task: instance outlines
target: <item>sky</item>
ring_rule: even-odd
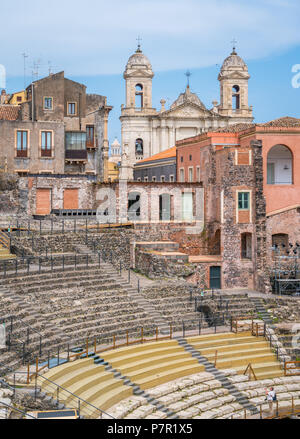
[[[292,87],[292,67],[300,63],[300,0],[182,0],[87,0],[53,0],[49,2],[38,0],[14,0],[14,2],[1,2],[0,53],[0,63],[6,68],[6,87],[9,93],[24,88],[24,65],[22,53],[27,53],[25,85],[38,77],[32,73],[37,72],[39,78],[47,75],[50,67],[52,72],[65,71],[66,77],[84,83],[89,93],[97,93],[107,96],[109,105],[113,105],[109,125],[109,135],[111,143],[116,135],[120,140],[120,106],[125,100],[125,82],[122,76],[128,59],[136,49],[138,35],[141,39],[142,49],[151,62],[155,76],[153,80],[153,107],[160,109],[160,99],[167,99],[167,108],[186,87],[185,71],[189,69],[192,74],[190,81],[192,91],[196,93],[209,109],[213,100],[220,100],[219,84],[217,77],[223,61],[232,51],[232,39],[236,39],[237,52],[247,63],[251,77],[249,84],[249,105],[253,105],[255,122],[262,122],[286,115],[299,117],[300,88]]]

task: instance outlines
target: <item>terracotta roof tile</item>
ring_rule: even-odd
[[[0,105],[0,120],[6,120],[13,121],[18,119],[19,111],[19,106],[9,105]]]
[[[270,127],[300,127],[300,119],[292,117],[282,117],[263,124],[257,124],[257,126]]]
[[[245,130],[255,126],[255,124],[253,123],[237,123],[239,124],[234,124],[227,127],[218,129],[216,130],[212,130],[212,132],[221,133],[237,133]]]

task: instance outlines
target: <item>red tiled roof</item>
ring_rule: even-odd
[[[9,105],[0,105],[0,120],[4,120],[13,121],[18,119],[19,111],[19,106]]]
[[[270,127],[300,127],[300,119],[292,117],[282,117],[263,124],[257,124],[257,126]]]
[[[214,130],[212,130],[212,132],[221,133],[237,133],[245,130],[255,126],[255,124],[253,123],[237,123],[239,124],[234,124],[227,127]]]
[[[300,127],[300,119],[292,117],[282,117],[277,119],[270,121],[266,123],[242,123],[234,124],[225,128],[221,128],[214,131],[212,132],[225,133],[237,133],[248,129],[253,127],[280,127],[284,128],[295,127]]]
[[[166,150],[152,156],[148,158],[142,160],[136,163],[138,164],[151,161],[164,159],[169,158],[176,157],[176,147],[173,147]]]

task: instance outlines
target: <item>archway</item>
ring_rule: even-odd
[[[292,184],[293,180],[293,156],[289,148],[284,145],[274,145],[270,150],[267,157],[267,184]]]

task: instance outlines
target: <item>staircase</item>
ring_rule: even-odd
[[[264,322],[265,323],[271,325],[273,324],[273,320],[270,314],[265,308],[263,301],[261,298],[253,297],[251,300],[255,307],[257,312],[261,317]]]
[[[16,257],[16,256],[10,253],[10,240],[7,234],[2,230],[0,230],[0,260],[8,259],[12,259]]]

